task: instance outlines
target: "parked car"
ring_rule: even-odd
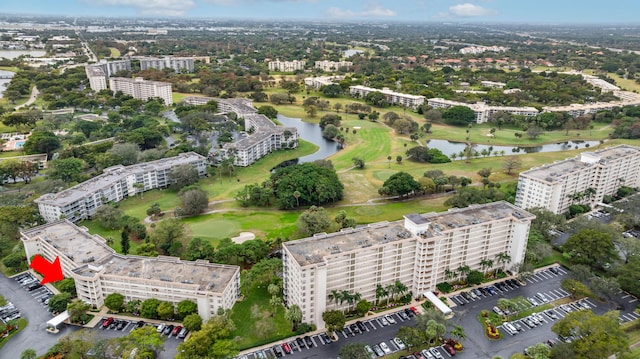
[[[495,306],[492,309],[495,313],[501,316],[505,314],[504,313],[499,307]]]
[[[425,359],[435,359],[435,358],[432,353],[425,349],[424,351],[423,349],[421,353]]]
[[[479,289],[475,288],[471,290],[473,294],[474,294],[478,297],[481,297],[482,296],[482,292]]]
[[[396,320],[390,315],[386,315],[385,317],[387,321],[391,324],[396,324]]]
[[[272,347],[272,349],[277,358],[278,357],[282,357],[284,354],[283,350],[281,349],[279,345],[276,345]]]
[[[557,274],[555,275],[559,274],[559,270],[558,267],[550,267],[549,270],[550,271],[555,274]]]
[[[517,331],[522,331],[523,328],[522,327],[520,324],[520,323],[513,321],[515,322],[510,323],[516,328]]]
[[[183,328],[183,327],[179,325],[177,326],[173,329],[171,334],[176,337],[177,337],[180,332]]]
[[[355,324],[351,324],[350,326],[349,324],[349,329],[350,329],[352,333],[357,334],[361,333],[361,332],[357,325]]]
[[[440,352],[435,348],[430,348],[429,350],[436,359],[444,359],[444,358]]]
[[[170,334],[174,328],[174,325],[167,325],[169,326],[165,327],[164,331],[162,333],[165,335],[170,335]]]
[[[535,323],[528,317],[524,318],[523,317],[522,322],[523,322],[530,328],[535,328]]]
[[[450,345],[449,344],[445,344],[442,346],[445,351],[447,351],[448,354],[452,356],[455,356],[456,352],[454,348]]]
[[[105,329],[103,328],[108,328],[110,325],[114,320],[113,316],[108,318],[102,323],[102,328]]]
[[[537,300],[532,297],[528,297],[527,300],[528,301],[534,306],[539,306],[540,304]]]
[[[552,319],[558,319],[558,317],[554,310],[549,309],[544,312],[546,315]]]
[[[546,343],[549,347],[553,347],[556,343],[556,341],[552,339],[548,339],[546,342]]]
[[[296,341],[299,347],[301,348],[305,346],[305,342],[301,337],[297,337],[299,338],[296,338]]]
[[[549,301],[547,297],[543,294],[541,293],[536,293],[535,297],[544,303],[547,303]]]
[[[370,358],[373,359],[377,358],[377,356],[369,345],[365,345],[365,349],[367,352]]]
[[[404,350],[406,347],[402,340],[396,337],[393,340],[395,344],[398,348],[400,350]]]
[[[494,295],[496,294],[496,291],[494,287],[492,286],[487,287],[486,289],[489,293],[489,294],[493,296]]]
[[[412,357],[416,358],[417,359],[425,359],[425,357],[419,352],[414,352],[412,356],[411,354],[408,358],[407,356],[408,359]]]
[[[186,337],[189,332],[189,330],[187,330],[187,329],[183,327],[178,335],[178,338],[183,339]]]
[[[408,317],[412,317],[414,316],[414,312],[407,308],[405,308],[404,312],[406,313]]]
[[[503,326],[510,334],[514,335],[518,334],[518,332],[515,326],[510,323],[506,322],[508,323],[504,323]]]
[[[120,321],[118,324],[117,329],[120,330],[124,329],[126,326],[128,322],[126,321]]]
[[[294,340],[286,344],[290,345],[289,346],[292,352],[295,351],[300,351],[300,350],[295,340]]]
[[[366,327],[363,322],[359,321],[357,321],[356,324],[359,329],[364,333],[366,331]]]
[[[399,311],[401,312],[398,312],[398,316],[399,315],[401,319],[406,320],[408,319],[408,315],[403,311]]]
[[[471,299],[471,297],[468,292],[464,291],[463,291],[459,294],[463,296],[462,297],[468,301],[472,300]]]
[[[306,345],[310,348],[314,347],[313,346],[313,342],[312,340],[309,336],[305,336],[304,338]]]
[[[288,343],[284,342],[281,346],[283,350],[286,354],[290,354],[292,350],[291,349],[291,348]]]
[[[379,319],[381,324],[384,326],[390,325],[389,324],[389,323],[384,317],[380,317]]]
[[[373,352],[374,351],[377,356],[384,356],[385,354],[383,350],[381,349],[379,345],[374,345],[372,348]]]
[[[385,354],[390,354],[391,352],[390,348],[388,346],[385,342],[381,342],[379,345],[381,349],[382,349]]]
[[[413,307],[408,308],[416,315],[420,314],[419,313],[419,312],[417,308],[412,306]]]
[[[321,340],[326,344],[331,344],[332,342],[332,341],[326,333],[321,333],[320,336]]]

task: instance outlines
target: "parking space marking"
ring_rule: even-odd
[[[310,339],[312,342],[314,347],[318,347],[317,343],[315,342],[314,337],[317,337],[317,335],[315,336],[311,336]]]
[[[631,299],[633,300],[629,300],[629,303],[637,302],[639,300],[636,298]]]
[[[364,322],[370,324],[374,330],[377,329],[373,323],[371,322],[373,321],[366,321],[368,322]]]

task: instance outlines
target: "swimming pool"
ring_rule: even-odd
[[[24,146],[25,141],[16,141],[14,145],[15,150],[16,149],[21,148]]]

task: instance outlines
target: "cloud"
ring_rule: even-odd
[[[329,16],[337,18],[344,18],[363,17],[374,18],[389,17],[393,17],[398,14],[394,11],[377,4],[372,4],[367,6],[361,11],[355,11],[348,9],[343,9],[335,7],[328,8],[328,12]]]
[[[180,16],[185,14],[187,10],[192,9],[195,5],[194,0],[86,0],[85,2],[103,6],[131,7],[135,9],[139,15],[150,16]]]
[[[204,0],[205,2],[216,5],[236,5],[256,3],[267,2],[275,2],[282,3],[286,2],[299,3],[315,3],[320,0]]]
[[[449,7],[449,14],[456,17],[472,17],[494,15],[495,12],[478,5],[476,5],[469,3],[463,3],[465,4],[460,4]]]

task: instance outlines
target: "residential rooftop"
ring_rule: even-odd
[[[391,222],[379,222],[356,228],[343,229],[339,232],[328,234],[323,233],[307,238],[283,243],[300,265],[304,266],[323,263],[324,258],[369,247],[414,237],[412,233],[405,228],[403,220]],[[405,219],[419,225],[429,224],[426,237],[436,236],[445,231],[462,228],[511,217],[518,219],[534,219],[533,215],[509,203],[503,201],[480,205],[476,205],[461,209],[455,208],[443,213],[407,214]]]
[[[178,258],[165,256],[149,257],[117,254],[114,250],[107,246],[104,239],[98,236],[91,235],[85,228],[79,227],[68,221],[57,221],[22,232],[28,238],[40,237],[51,244],[57,250],[74,262],[78,266],[73,271],[79,275],[92,276],[98,271],[103,275],[109,275],[158,281],[180,283],[196,291],[205,291],[222,292],[238,271],[239,267],[210,263],[206,260],[190,261],[184,261]]]
[[[114,183],[119,181],[128,175],[147,172],[151,170],[162,170],[186,163],[188,161],[205,160],[206,158],[194,152],[182,153],[177,156],[128,166],[117,165],[104,169],[104,173],[60,192],[56,193],[48,193],[35,200],[36,203],[46,203],[60,205],[72,203],[84,197],[89,193],[93,193],[101,189],[110,187]]]
[[[559,181],[566,176],[574,175],[575,172],[587,167],[593,166],[594,163],[606,164],[607,161],[630,155],[638,154],[640,151],[639,147],[627,145],[619,145],[591,152],[582,152],[579,156],[559,161],[539,167],[535,167],[520,174],[524,176],[547,182],[552,182]]]

